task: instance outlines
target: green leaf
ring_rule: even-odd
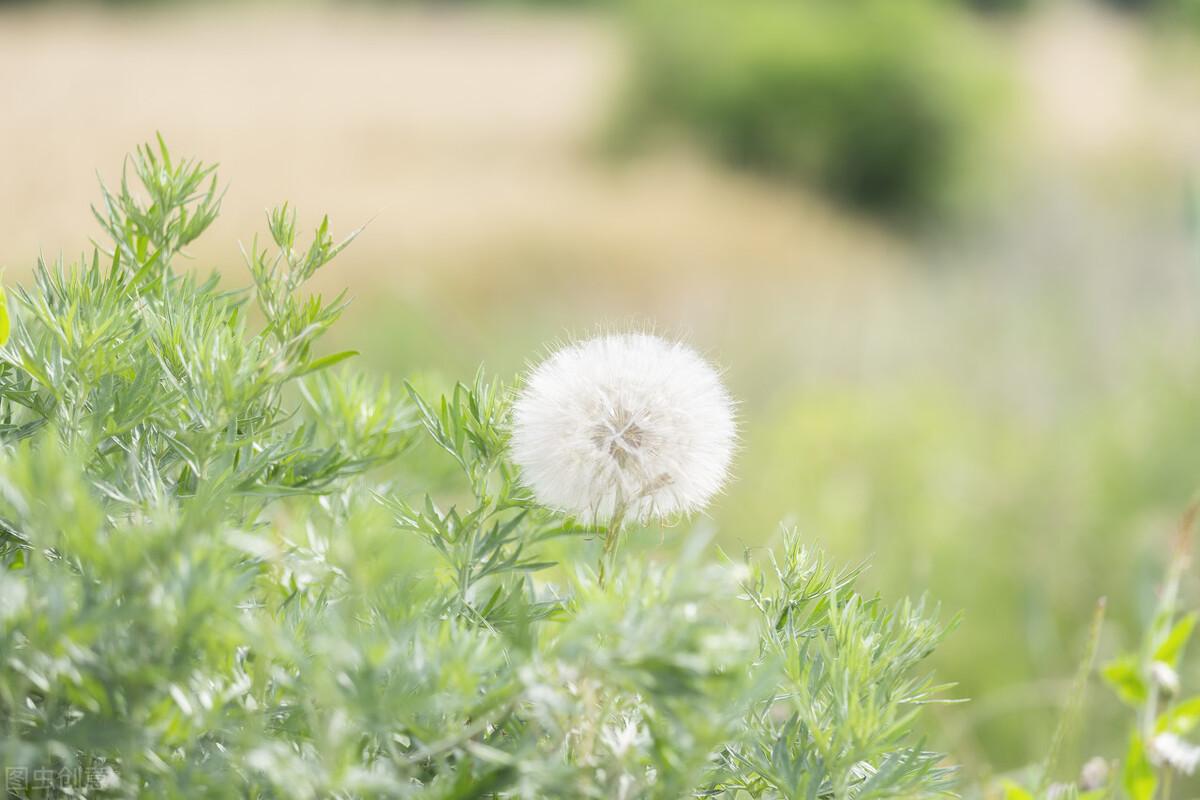
[[[1162,714],[1159,718],[1156,725],[1156,733],[1171,732],[1180,735],[1184,735],[1192,731],[1200,722],[1200,696],[1194,696],[1180,702]]]
[[[1147,685],[1141,675],[1136,658],[1132,656],[1123,656],[1107,664],[1102,668],[1101,673],[1104,679],[1123,702],[1135,708],[1140,706],[1145,700],[1148,695]]]
[[[1190,637],[1196,621],[1196,614],[1192,612],[1183,616],[1174,626],[1165,638],[1154,651],[1153,660],[1165,663],[1173,668],[1177,667],[1179,659]]]
[[[295,375],[297,377],[313,373],[329,367],[360,354],[357,350],[347,350],[319,358],[311,362],[296,372]]]
[[[0,345],[4,344],[8,341],[10,334],[10,322],[8,314],[6,292],[0,287]]]
[[[1152,800],[1156,791],[1157,777],[1147,756],[1144,744],[1140,736],[1135,733],[1130,740],[1130,745],[1122,772],[1122,778],[1123,784],[1131,800]]]
[[[1002,785],[1004,800],[1034,800],[1032,793],[1010,780],[1005,780]]]

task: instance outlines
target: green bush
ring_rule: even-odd
[[[410,387],[402,398],[358,374],[329,369],[352,353],[318,355],[319,338],[345,308],[344,300],[301,296],[305,282],[341,249],[322,222],[308,247],[297,246],[294,217],[285,207],[269,214],[270,247],[247,248],[252,287],[233,291],[173,270],[174,258],[214,220],[221,198],[209,167],[173,160],[161,145],[138,151],[132,175],[96,211],[113,249],[76,266],[38,264],[34,283],[9,299],[0,359],[0,754],[8,790],[19,796],[172,797],[780,797],[915,797],[944,792],[952,771],[913,734],[914,714],[939,694],[921,664],[944,633],[919,604],[890,607],[854,592],[855,573],[833,569],[789,535],[777,554],[740,563],[703,558],[703,539],[670,564],[627,555],[604,584],[591,571],[597,533],[534,504],[507,458],[508,389],[481,377],[432,402]],[[427,475],[435,453],[462,472],[453,487]]]
[[[728,162],[784,180],[812,183],[851,203],[875,210],[904,214],[921,214],[937,210],[952,199],[982,131],[982,111],[995,99],[974,49],[978,39],[951,7],[921,0],[827,2],[823,0],[693,0],[637,4],[633,17],[635,62],[626,101],[616,126],[616,140],[625,147],[660,129],[682,131]]]
[[[1025,11],[1035,4],[1035,0],[963,0],[964,5],[971,9],[986,13],[1009,13]]]

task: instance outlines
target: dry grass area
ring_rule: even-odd
[[[122,153],[159,129],[177,151],[219,160],[231,187],[221,225],[196,255],[223,263],[234,257],[229,243],[259,230],[262,208],[286,198],[309,215],[327,211],[342,228],[374,220],[343,266],[355,277],[406,285],[456,273],[501,270],[510,256],[575,263],[579,269],[715,271],[750,263],[787,269],[876,261],[888,238],[811,200],[715,170],[685,156],[616,169],[593,157],[591,145],[618,84],[620,43],[611,26],[599,19],[360,9],[220,8],[137,15],[79,11],[8,11],[0,25],[2,167],[0,261],[18,268],[38,250],[73,252],[84,246],[79,215],[95,197],[94,168],[112,181]]]
[[[263,230],[262,209],[288,199],[312,222],[325,211],[342,232],[370,220],[369,228],[326,280],[386,312],[395,297],[434,316],[488,307],[491,318],[462,326],[474,338],[459,349],[494,354],[496,326],[506,318],[536,321],[530,339],[599,323],[652,318],[708,344],[736,342],[770,374],[769,359],[804,346],[792,363],[868,372],[853,353],[882,346],[885,363],[919,330],[909,318],[947,299],[943,291],[914,305],[899,288],[924,279],[913,263],[936,261],[1056,261],[1064,192],[1090,192],[1060,177],[1077,166],[1101,182],[1171,184],[1181,164],[1200,163],[1200,93],[1163,65],[1127,20],[1069,3],[995,37],[1011,56],[1023,104],[1012,119],[1019,145],[998,173],[1001,228],[1027,240],[1013,245],[1009,232],[946,255],[802,192],[733,173],[682,151],[615,165],[595,156],[595,138],[619,89],[623,60],[620,31],[605,18],[510,12],[224,4],[133,10],[28,7],[0,8],[0,266],[19,277],[38,252],[71,257],[87,246],[87,206],[97,199],[94,169],[113,182],[123,153],[158,129],[178,152],[220,162],[229,189],[224,215],[194,252],[199,268],[239,266],[236,244]],[[1066,221],[1089,233],[1099,227],[1086,215]],[[497,296],[532,298],[528,303],[496,304]],[[997,293],[991,286],[969,291],[990,299]],[[1108,254],[1102,235],[1090,249]]]

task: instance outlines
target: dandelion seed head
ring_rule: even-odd
[[[560,348],[533,370],[516,401],[513,414],[512,453],[525,481],[542,504],[573,514],[586,522],[609,520],[619,511],[639,521],[691,513],[704,507],[725,482],[736,435],[733,404],[716,371],[691,348],[647,333],[604,335]]]

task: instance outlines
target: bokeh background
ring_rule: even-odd
[[[1105,654],[1132,645],[1149,610],[1176,522],[1197,488],[1200,435],[1200,252],[1193,196],[1200,155],[1200,18],[1185,0],[600,0],[569,2],[142,2],[70,4],[0,2],[0,261],[7,283],[22,281],[39,254],[70,261],[90,247],[97,177],[118,181],[123,154],[160,131],[174,151],[217,162],[229,188],[222,217],[192,251],[194,267],[242,280],[241,243],[263,230],[264,208],[289,199],[311,225],[328,212],[336,230],[367,229],[318,283],[356,298],[330,346],[358,348],[370,369],[433,381],[471,377],[479,365],[510,377],[555,340],[631,324],[687,338],[723,367],[741,404],[743,438],[733,483],[705,520],[727,553],[771,543],[783,521],[844,562],[871,561],[866,583],[889,598],[925,593],[964,620],[933,662],[967,704],[935,708],[927,725],[931,743],[949,749],[971,776],[986,779],[1018,769],[1043,755],[1081,653],[1096,598],[1108,596]],[[1119,755],[1124,721],[1097,685],[1076,755]],[[664,558],[680,535],[648,532],[650,555]]]

